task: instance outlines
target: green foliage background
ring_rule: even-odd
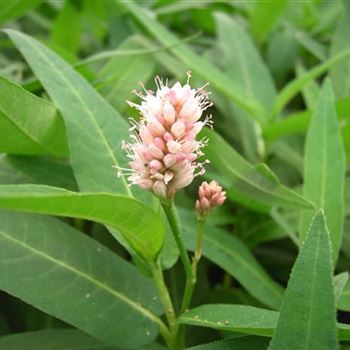
[[[127,166],[127,160],[120,147],[122,139],[128,139],[128,118],[137,116],[124,100],[138,101],[131,92],[141,81],[149,89],[155,89],[154,75],[185,83],[187,70],[192,72],[191,86],[198,87],[210,82],[214,130],[205,129],[201,136],[209,139],[204,155],[210,160],[204,180],[219,180],[227,192],[227,202],[210,216],[203,241],[203,254],[192,309],[178,318],[181,324],[190,326],[186,346],[200,349],[302,349],[307,350],[350,349],[350,284],[347,277],[350,264],[350,7],[348,1],[309,0],[305,1],[188,1],[184,0],[124,1],[23,0],[0,2],[0,101],[0,335],[0,349],[166,349],[161,339],[163,311],[150,276],[149,263],[160,260],[177,312],[180,308],[184,277],[177,249],[156,199],[149,193],[128,186],[125,178],[117,178],[113,165]],[[195,225],[194,205],[198,186],[203,179],[197,178],[187,189],[177,194],[176,202],[187,249],[193,251],[195,244]]]

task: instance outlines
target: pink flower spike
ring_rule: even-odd
[[[203,182],[200,186],[198,191],[199,195],[199,199],[196,202],[196,211],[200,217],[206,217],[211,211],[213,209],[223,204],[226,198],[226,192],[222,190],[222,187],[214,180],[209,183]]]
[[[208,98],[209,94],[202,88],[196,89],[190,88],[189,78],[183,87],[179,81],[170,87],[158,77],[155,78],[157,89],[156,94],[148,90],[141,84],[143,92],[133,91],[141,100],[140,104],[128,102],[130,106],[138,110],[142,116],[139,121],[132,120],[130,143],[124,143],[122,148],[130,160],[129,164],[130,169],[119,169],[119,173],[128,175],[128,179],[131,183],[153,192],[160,198],[169,199],[173,197],[178,190],[187,186],[192,182],[194,177],[203,173],[205,162],[199,163],[198,158],[203,155],[202,148],[206,145],[206,140],[197,140],[196,135],[211,118],[207,117],[203,121],[199,121],[200,117],[207,108],[212,105]],[[221,201],[217,197],[217,202]]]

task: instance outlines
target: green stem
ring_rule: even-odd
[[[153,279],[158,290],[159,296],[161,300],[164,310],[169,327],[170,331],[164,334],[162,333],[164,339],[169,347],[169,348],[173,349],[175,345],[174,344],[174,340],[176,336],[177,330],[177,325],[175,311],[167,288],[164,279],[162,270],[159,264],[152,261],[149,265],[152,273]]]
[[[174,208],[172,200],[167,202],[162,202],[162,206],[166,215],[172,231],[174,237],[179,250],[180,256],[185,270],[186,276],[186,280],[191,281],[193,277],[192,274],[192,269],[190,259],[184,244],[183,238],[179,223]],[[181,312],[184,312],[183,308],[181,308]]]
[[[204,227],[206,218],[198,218],[197,221],[196,245],[191,267],[192,272],[192,276],[191,280],[187,280],[181,309],[181,313],[186,311],[190,306],[193,294],[194,289],[197,279],[197,267],[200,259],[202,255],[202,243],[204,232]],[[185,335],[185,328],[180,326],[179,331],[177,336],[177,340],[179,344],[183,344]]]

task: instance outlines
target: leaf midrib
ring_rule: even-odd
[[[131,299],[105,284],[90,276],[86,273],[69,265],[64,262],[53,257],[11,236],[0,230],[0,234],[6,239],[32,252],[32,253],[45,259],[80,277],[91,283],[110,294],[115,298],[127,304],[138,312],[146,317],[153,322],[159,324],[159,320],[157,316],[147,309],[143,307]]]
[[[97,131],[100,136],[102,143],[106,149],[110,157],[115,165],[119,165],[119,164],[103,133],[95,119],[93,114],[84,101],[77,92],[74,87],[68,79],[52,64],[51,60],[48,59],[46,55],[28,40],[26,36],[21,33],[16,31],[15,33],[20,36],[36,51],[39,56],[41,56],[44,61],[48,63],[48,64],[52,69],[68,86],[70,91],[74,94],[89,117],[89,118],[94,125]],[[125,189],[129,196],[133,197],[132,193],[128,186],[124,176],[122,176],[121,179],[123,181]],[[100,95],[97,92],[96,96],[101,99]]]

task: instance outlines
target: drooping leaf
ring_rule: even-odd
[[[124,196],[105,193],[86,193],[73,192],[59,188],[37,185],[0,185],[0,207],[9,209],[25,211],[29,212],[62,216],[77,217],[99,222],[108,225],[119,230],[127,241],[136,252],[145,259],[151,261],[155,259],[159,253],[164,243],[164,228],[160,216],[144,204],[134,199]]]
[[[133,266],[123,260],[95,241],[78,231],[56,219],[42,216],[7,212],[0,212],[0,289],[19,298],[43,311],[77,327],[108,344],[123,347],[136,347],[151,341],[158,334],[159,319],[154,315],[160,312],[159,302],[155,300],[156,292],[151,281],[142,276]]]
[[[272,280],[257,261],[246,246],[237,238],[211,225],[206,225],[205,230],[205,234],[203,240],[203,255],[226,271],[240,282],[247,291],[257,299],[267,305],[278,310],[282,296],[282,289],[277,283]],[[193,250],[195,246],[195,221],[190,213],[183,210],[180,213],[185,238],[185,242],[188,249]]]
[[[208,60],[204,59],[198,55],[186,45],[181,45],[175,46],[179,41],[179,39],[165,27],[157,21],[153,13],[131,1],[126,2],[117,0],[115,0],[127,9],[134,18],[138,21],[158,40],[164,45],[174,45],[169,50],[175,55],[195,73],[211,83],[216,89],[220,91],[245,110],[251,113],[251,115],[261,122],[263,119],[263,111],[261,106],[256,102],[243,94],[238,84],[236,84],[221,71],[211,64],[210,64]]]
[[[326,217],[331,237],[334,261],[336,261],[341,244],[344,220],[344,192],[345,170],[345,156],[334,107],[334,101],[330,83],[326,82],[321,91],[319,97],[319,101],[315,111],[306,137],[304,165],[304,183],[303,190],[304,196],[314,202],[317,207],[323,209]],[[302,240],[305,238],[309,224],[314,214],[312,210],[302,212],[300,223],[300,236]]]
[[[185,349],[188,350],[253,350],[266,350],[268,345],[267,339],[261,337],[249,336],[244,336],[230,339],[225,339],[193,347]]]
[[[266,204],[298,208],[309,208],[313,206],[310,201],[276,181],[270,170],[255,167],[249,163],[225,141],[219,135],[207,129],[202,132],[209,140],[206,150],[206,156],[215,167],[215,168],[229,179],[234,187],[241,192],[258,200]]]
[[[53,104],[28,92],[18,85],[0,76],[0,128],[1,132],[0,145],[0,152],[12,154],[22,154],[29,155],[48,154],[59,157],[67,157],[69,153],[65,133],[64,125],[62,120]]]
[[[336,331],[336,315],[334,289],[332,276],[333,272],[331,257],[331,245],[323,213],[319,212],[315,217],[312,223],[308,234],[293,268],[283,300],[280,311],[280,317],[269,348],[270,350],[291,349],[296,350],[300,349],[307,350],[332,350],[338,349]]]

